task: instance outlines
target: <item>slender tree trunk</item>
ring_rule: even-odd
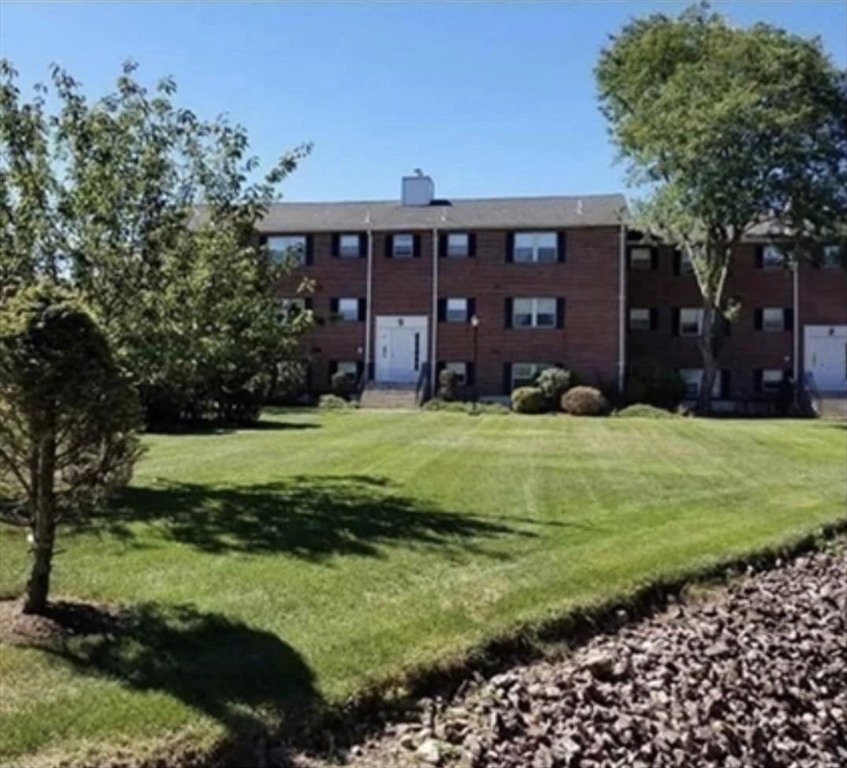
[[[703,365],[703,373],[701,379],[697,410],[703,414],[710,414],[712,405],[712,393],[717,373],[717,356],[715,330],[716,316],[716,309],[708,299],[704,299],[703,308],[703,320],[698,345],[700,349]]]
[[[33,515],[33,563],[26,589],[23,613],[30,614],[43,614],[46,610],[55,537],[55,499],[54,476],[56,453],[56,432],[55,419],[51,417],[43,432],[38,446],[37,479]]]

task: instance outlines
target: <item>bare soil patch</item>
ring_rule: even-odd
[[[127,624],[129,613],[121,606],[102,603],[62,600],[51,602],[45,615],[30,615],[22,613],[23,600],[19,599],[0,600],[0,641],[16,645],[37,646],[48,646],[77,636],[113,634],[121,631]]]

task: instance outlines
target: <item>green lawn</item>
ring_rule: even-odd
[[[308,702],[334,702],[409,668],[455,655],[516,625],[566,613],[571,608],[624,594],[638,584],[781,541],[847,515],[847,432],[844,425],[815,422],[712,420],[586,419],[422,413],[355,412],[322,414],[307,411],[274,415],[258,429],[219,434],[147,437],[148,452],[123,503],[88,531],[62,534],[54,572],[54,595],[136,605],[134,624],[123,635],[83,637],[49,651],[0,645],[0,761],[152,742],[180,732],[205,741]],[[0,592],[20,590],[28,562],[23,531],[0,526]]]

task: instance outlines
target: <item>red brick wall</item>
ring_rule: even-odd
[[[570,229],[567,234],[567,260],[560,264],[518,264],[506,262],[506,234],[505,230],[476,231],[476,256],[465,259],[438,258],[439,297],[473,297],[481,320],[476,378],[480,395],[503,394],[503,363],[526,362],[560,362],[576,370],[583,378],[611,383],[616,382],[618,355],[618,288],[619,228]],[[372,319],[383,314],[410,314],[430,316],[429,354],[432,341],[432,232],[418,230],[420,257],[398,259],[386,257],[386,233],[373,234]],[[315,279],[314,310],[317,317],[328,318],[331,297],[366,297],[367,259],[350,260],[331,257],[331,234],[313,235],[313,264],[297,270],[280,287],[280,295],[294,295],[299,281],[304,275]],[[329,361],[362,359],[357,350],[365,345],[364,323],[336,322],[313,328],[305,344],[312,358],[313,384],[320,390],[329,385]],[[514,329],[505,327],[505,301],[507,297],[565,297],[565,327],[561,329]],[[436,361],[472,361],[472,332],[469,324],[438,323]]]
[[[312,235],[312,264],[295,269],[279,287],[280,296],[295,296],[299,284],[304,277],[314,279],[315,286],[312,298],[313,310],[318,323],[308,334],[304,342],[304,352],[311,360],[312,387],[324,392],[329,386],[329,361],[348,360],[363,360],[365,322],[335,321],[330,320],[330,304],[332,298],[366,298],[367,258],[341,258],[332,256],[332,235],[328,233]]]
[[[728,398],[748,398],[754,396],[754,371],[758,369],[791,367],[793,344],[791,331],[769,332],[755,329],[755,308],[776,307],[791,308],[793,304],[792,272],[782,269],[773,270],[756,268],[755,245],[745,244],[737,248],[727,286],[728,295],[737,297],[741,303],[741,312],[721,353],[720,367],[730,371]],[[695,338],[673,336],[672,331],[673,307],[700,307],[702,302],[694,276],[690,274],[674,275],[673,248],[661,247],[659,253],[657,269],[648,271],[628,270],[628,307],[656,308],[659,312],[657,331],[628,331],[628,361],[645,356],[652,357],[674,368],[700,368],[702,364]]]
[[[617,228],[586,228],[567,230],[566,262],[562,263],[536,264],[506,262],[506,232],[502,230],[476,232],[476,256],[470,259],[439,259],[438,293],[440,297],[474,298],[476,313],[480,316],[478,365],[476,375],[480,394],[503,394],[503,364],[518,362],[561,362],[587,379],[615,383],[617,374],[618,344],[618,322],[617,317],[619,232]],[[565,327],[561,329],[505,328],[505,310],[507,297],[565,297]],[[472,361],[472,332],[469,326],[442,322],[438,329],[438,361]]]

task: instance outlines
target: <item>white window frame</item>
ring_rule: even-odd
[[[354,382],[356,381],[358,373],[358,366],[356,361],[338,361],[336,365],[336,373],[342,373],[346,375],[348,379]]]
[[[446,245],[446,257],[451,258],[467,258],[470,254],[470,235],[467,233],[448,233]]]
[[[629,267],[634,270],[641,271],[648,271],[652,269],[652,248],[647,246],[636,246],[630,248],[629,255]]]
[[[546,368],[551,366],[545,363],[515,362],[511,364],[511,389],[513,390],[519,386],[526,386],[530,385],[537,375]],[[525,373],[530,374],[526,376],[518,376],[518,369],[523,368]],[[518,381],[522,382],[519,385]]]
[[[842,263],[841,252],[841,246],[838,244],[828,244],[823,246],[820,266],[827,269],[831,269],[840,267]]]
[[[764,307],[762,310],[762,318],[761,327],[764,332],[783,332],[785,329],[785,315],[784,308],[778,307]],[[767,319],[769,314],[771,319]]]
[[[341,258],[359,258],[361,245],[360,240],[360,234],[355,234],[347,233],[339,235],[338,246],[338,256]]]
[[[777,393],[781,390],[784,375],[782,369],[762,369],[761,387],[762,393]]]
[[[337,314],[340,319],[347,322],[354,322],[359,320],[359,298],[338,298],[338,305]]]
[[[467,322],[468,316],[468,298],[447,298],[445,304],[445,321],[453,323],[462,323]]]
[[[412,258],[414,255],[414,235],[409,233],[397,233],[392,236],[392,258]]]
[[[557,322],[557,299],[554,297],[545,297],[531,298],[519,297],[512,300],[512,327],[517,328],[540,328],[545,329],[556,328]],[[518,324],[517,319],[518,315],[527,316],[531,319],[529,324]],[[539,317],[549,315],[552,317],[552,323],[548,324],[540,324]],[[541,302],[550,302],[552,306],[552,312],[548,311],[542,311]]]
[[[630,308],[628,318],[628,329],[634,331],[647,331],[651,330],[651,308]]]
[[[691,369],[680,369],[678,371],[686,386],[686,400],[695,400],[699,398],[700,388],[703,372],[703,368],[693,368]],[[722,372],[718,371],[713,384],[712,393],[712,398],[720,398],[721,392]]]
[[[762,258],[762,268],[769,270],[782,269],[785,262],[784,252],[780,247],[774,244],[768,244],[763,247]]]
[[[554,263],[558,261],[558,231],[522,231],[514,233],[512,249],[512,261],[518,263]],[[549,254],[552,250],[552,258],[547,255],[542,259],[542,253]]]
[[[694,337],[699,336],[702,330],[703,312],[703,308],[695,308],[686,307],[680,308],[679,315],[679,326],[678,330],[679,336],[688,337]],[[685,326],[690,326],[696,324],[696,328],[693,332],[689,330],[685,330]]]
[[[464,386],[467,382],[467,362],[445,362],[444,366],[444,370],[448,370],[453,372],[458,376],[460,384]]]
[[[284,234],[282,235],[271,235],[267,236],[265,243],[268,252],[273,260],[278,261],[289,258],[297,265],[301,265],[305,264],[307,245],[307,235],[294,235]]]

